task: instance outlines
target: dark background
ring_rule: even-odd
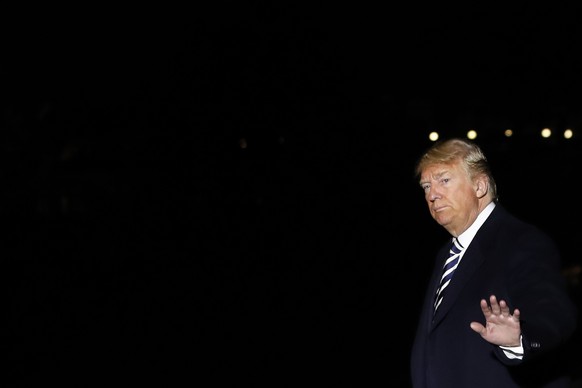
[[[1,204],[3,253],[0,285],[4,309],[2,343],[9,360],[4,378],[24,387],[50,381],[73,386],[96,386],[113,381],[134,383],[187,381],[202,386],[408,386],[408,354],[418,311],[434,254],[447,235],[430,217],[413,173],[415,160],[430,144],[427,133],[435,128],[443,137],[462,136],[473,127],[494,168],[502,201],[513,212],[547,230],[560,244],[573,296],[580,302],[579,275],[572,271],[580,265],[580,210],[575,201],[582,121],[581,102],[580,9],[566,5],[535,5],[521,3],[477,6],[412,5],[374,8],[318,4],[306,6],[255,4],[175,8],[26,9],[8,13],[2,60]],[[537,134],[545,125],[555,129],[555,137],[542,140]],[[574,129],[574,138],[566,142],[559,134],[566,127]],[[505,127],[515,130],[512,139],[503,137]],[[574,371],[581,360],[571,356]]]

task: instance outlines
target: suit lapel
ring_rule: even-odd
[[[433,325],[438,323],[448,312],[454,304],[462,292],[467,283],[469,282],[483,262],[484,258],[474,240],[466,251],[447,289],[447,294],[438,308],[434,318]]]
[[[489,245],[489,240],[494,238],[495,224],[500,217],[504,215],[501,205],[497,204],[495,209],[481,227],[470,244],[467,248],[455,273],[448,287],[446,296],[437,310],[432,323],[433,328],[445,317],[463,291],[468,282],[470,282],[477,270],[482,264],[485,259],[483,248]],[[478,299],[475,303],[479,303]]]

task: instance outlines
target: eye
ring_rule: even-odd
[[[440,182],[443,183],[448,183],[450,180],[450,178],[442,178]]]
[[[430,190],[430,185],[428,184],[422,184],[421,187],[424,192],[425,190],[425,192]]]

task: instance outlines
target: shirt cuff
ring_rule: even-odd
[[[522,340],[522,336],[520,336],[520,345],[515,347],[501,346],[499,346],[503,351],[506,356],[510,359],[519,359],[519,360],[523,359],[524,352]]]

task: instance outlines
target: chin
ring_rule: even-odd
[[[440,217],[437,215],[434,217],[438,224],[442,226],[445,226],[450,223],[450,219],[444,217]]]

